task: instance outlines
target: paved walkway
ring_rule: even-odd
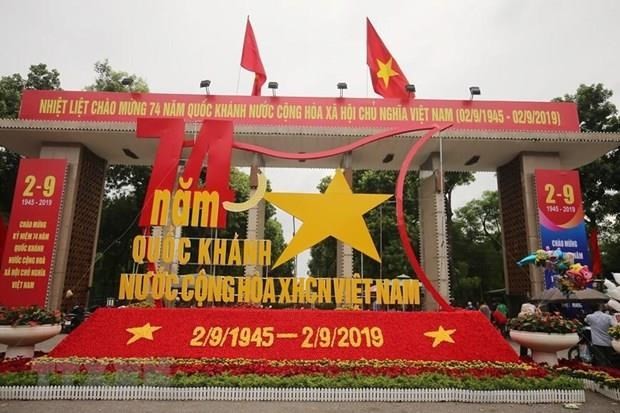
[[[497,404],[439,403],[324,403],[304,402],[300,403],[282,402],[155,402],[133,401],[127,402],[95,401],[0,401],[0,413],[56,413],[79,412],[125,412],[174,413],[204,412],[215,413],[224,412],[247,413],[289,413],[293,412],[348,413],[370,412],[375,413],[409,413],[413,412],[424,413],[492,412],[501,413],[566,413],[572,411],[560,404],[537,404],[531,405]],[[620,404],[594,393],[586,392],[586,404],[578,406],[581,411],[589,413],[620,413]]]

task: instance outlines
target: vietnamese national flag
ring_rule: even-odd
[[[404,74],[393,57],[380,38],[367,17],[367,62],[369,69],[374,91],[385,98],[408,98],[410,94],[406,91],[405,86],[409,83]],[[416,97],[412,93],[411,97]]]
[[[241,66],[246,69],[255,73],[255,77],[252,92],[252,96],[261,96],[261,89],[266,80],[266,73],[261,60],[255,37],[250,21],[248,16],[241,60]]]
[[[602,270],[602,262],[600,250],[598,243],[598,231],[595,225],[591,230],[589,236],[589,243],[591,258],[592,267],[591,270],[594,276],[601,274]]]

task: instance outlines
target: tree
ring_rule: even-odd
[[[452,251],[454,266],[454,284],[452,289],[455,301],[461,305],[468,301],[483,300],[483,292],[500,288],[504,286],[499,201],[497,191],[485,191],[480,199],[474,199],[456,211],[453,226]]]
[[[455,228],[453,222],[452,195],[455,188],[462,185],[468,185],[476,180],[474,176],[471,172],[463,172],[449,171],[444,174],[444,199],[446,215],[447,248],[448,262],[448,271],[450,282],[450,287],[451,295],[454,295],[453,291],[457,288],[456,282],[458,278],[456,276],[457,272],[454,266],[453,241]]]
[[[149,90],[147,83],[142,78],[137,76],[134,74],[129,75],[127,72],[113,70],[107,59],[104,60],[96,62],[94,66],[97,76],[94,84],[87,86],[84,90],[91,91],[122,92],[127,92],[131,91],[136,92],[148,92]],[[122,79],[130,79],[130,84],[123,84]]]
[[[26,79],[25,79],[18,73],[0,78],[0,118],[17,118],[19,110],[21,98],[21,94],[24,89],[51,90],[60,88],[60,77],[59,72],[55,69],[49,70],[46,64],[41,63],[39,64],[30,66]],[[11,207],[19,163],[22,156],[3,147],[0,147],[0,212],[5,218],[9,215]]]
[[[481,198],[472,200],[456,211],[456,220],[458,225],[457,229],[461,232],[465,239],[478,243],[488,243],[493,245],[495,251],[499,253],[502,251],[501,238],[501,226],[498,191],[484,191]]]
[[[8,76],[3,76],[0,80],[0,118],[16,118],[18,114],[21,97],[21,93],[25,86],[25,81],[19,73]]]
[[[602,221],[606,216],[620,212],[620,157],[619,149],[615,149],[602,157],[580,168],[580,175],[586,216],[591,224],[595,225]],[[614,95],[611,90],[605,89],[601,83],[589,85],[581,84],[574,95],[567,94],[560,98],[555,98],[554,101],[575,102],[577,105],[582,132],[620,132],[620,118],[616,107],[609,99]]]
[[[116,296],[118,290],[119,274],[126,272],[133,272],[134,266],[131,257],[131,251],[133,239],[140,232],[136,222],[141,209],[151,171],[151,166],[129,165],[110,165],[106,171],[105,192],[97,250],[97,255],[91,300],[102,302],[109,296]],[[135,75],[130,75],[126,72],[114,70],[107,60],[95,62],[96,79],[94,83],[86,87],[85,90],[96,91],[130,92],[131,91],[148,92],[148,85],[140,78]],[[134,79],[131,88],[120,81],[125,78]]]
[[[55,90],[60,88],[60,73],[55,69],[48,70],[46,64],[41,63],[37,65],[31,65],[25,84],[25,88],[39,90]]]
[[[591,163],[579,168],[582,189],[585,214],[590,227],[598,227],[601,238],[601,253],[603,260],[603,268],[610,272],[620,269],[620,237],[620,222],[617,218],[620,214],[620,150],[616,148]],[[606,89],[601,83],[587,85],[581,84],[575,94],[567,94],[562,97],[555,98],[554,101],[576,102],[579,115],[580,127],[583,132],[620,132],[620,118],[617,107],[610,101],[613,95],[613,91]]]

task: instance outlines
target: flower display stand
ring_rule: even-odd
[[[61,329],[61,324],[52,324],[48,325],[22,326],[0,326],[0,343],[7,345],[7,349],[5,354],[5,358],[15,358],[19,357],[30,358],[34,357],[34,348],[35,344],[46,340],[60,333]]]
[[[579,342],[579,337],[577,333],[563,334],[521,331],[517,330],[510,330],[510,338],[522,346],[532,349],[532,359],[538,363],[546,363],[550,366],[558,365],[557,352],[571,347],[575,345]]]

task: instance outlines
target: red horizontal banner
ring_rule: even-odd
[[[0,305],[9,306],[46,305],[48,286],[53,266],[57,231],[62,205],[67,160],[62,159],[22,159],[20,162],[10,218],[0,271]]]
[[[576,105],[572,103],[554,102],[523,102],[460,100],[421,100],[288,97],[189,95],[141,93],[86,92],[78,91],[47,91],[25,90],[22,97],[20,119],[94,121],[118,121],[131,122],[141,117],[182,118],[186,120],[218,119],[233,121],[237,124],[352,127],[378,127],[427,126],[439,123],[451,123],[455,129],[513,130],[518,131],[580,131]]]
[[[361,359],[454,360],[517,361],[516,353],[484,316],[479,311],[445,312],[382,312],[360,311],[282,310],[208,308],[204,309],[160,309],[99,309],[82,325],[58,345],[49,356],[56,357],[150,357],[284,359]]]

